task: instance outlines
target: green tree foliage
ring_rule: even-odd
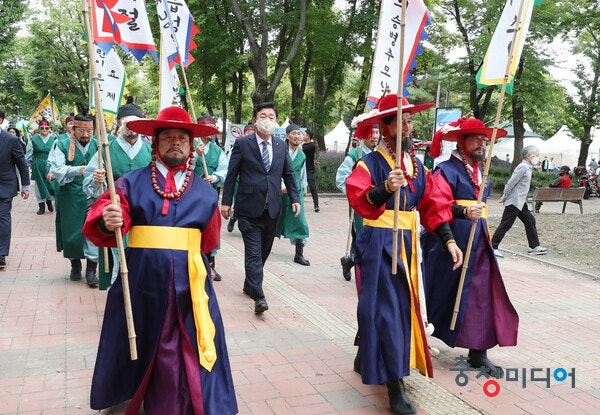
[[[578,165],[585,166],[589,150],[589,146],[592,140],[591,133],[592,128],[598,124],[600,113],[600,13],[600,2],[591,0],[579,0],[576,4],[570,3],[566,10],[562,23],[571,29],[563,38],[572,44],[572,51],[574,55],[579,54],[583,59],[578,60],[576,71],[576,80],[572,83],[576,91],[575,96],[569,98],[569,110],[571,117],[569,127],[574,134],[581,139],[581,147],[578,161]]]
[[[75,104],[80,112],[89,106],[88,101],[88,71],[87,50],[86,46],[81,44],[83,29],[81,2],[74,0],[43,0],[44,13],[32,13],[27,26],[30,34],[26,41],[26,48],[23,56],[26,76],[30,88],[37,92],[37,102],[30,103],[32,112],[49,90],[57,102],[63,104],[66,109],[72,109]]]
[[[23,78],[19,76],[15,70],[20,64],[18,57],[15,52],[20,48],[16,47],[15,37],[19,29],[19,25],[23,20],[24,13],[27,8],[27,2],[24,0],[0,0],[0,26],[2,29],[0,32],[0,103],[7,115],[12,117],[18,115],[22,110],[22,106],[17,93],[23,89]]]

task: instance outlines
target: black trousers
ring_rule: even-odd
[[[315,176],[314,172],[308,172],[307,170],[307,178],[308,186],[310,190],[311,194],[313,200],[314,208],[318,208],[319,207],[318,196],[316,185]]]
[[[516,219],[519,218],[522,222],[524,224],[529,247],[534,248],[540,245],[536,225],[536,221],[534,216],[528,208],[527,203],[525,203],[522,209],[519,209],[513,205],[507,206],[504,209],[501,221],[493,235],[492,240],[492,245],[494,249],[497,249],[503,238],[513,225]]]
[[[5,198],[0,196],[0,256],[8,256],[10,247],[11,237],[11,213],[13,197]]]
[[[244,289],[248,290],[253,299],[264,297],[262,285],[264,276],[264,265],[271,251],[279,218],[273,219],[269,217],[268,210],[265,210],[261,216],[257,218],[252,218],[244,216],[238,216],[238,227],[242,235],[244,243],[245,278],[244,285]]]

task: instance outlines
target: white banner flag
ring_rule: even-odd
[[[96,65],[98,74],[102,105],[105,118],[109,127],[111,126],[116,116],[121,103],[127,79],[123,65],[115,49],[111,48],[108,53],[104,53],[100,47],[94,45]],[[93,86],[90,82],[90,101],[91,99],[90,109],[95,109],[95,99]]]
[[[371,75],[371,80],[369,90],[369,101],[376,102],[383,94],[387,87],[391,93],[397,93],[399,88],[398,84],[400,63],[400,28],[402,9],[400,0],[383,0],[381,7],[377,40]],[[407,83],[407,76],[420,47],[419,42],[424,34],[424,27],[429,23],[429,11],[422,0],[412,0],[407,2],[405,25],[404,53],[402,66],[404,83]]]
[[[91,14],[92,18],[93,42],[97,45],[107,54],[114,43],[119,44],[125,51],[130,52],[139,61],[149,52],[157,62],[156,49],[149,23],[145,0],[92,0]]]
[[[174,101],[179,102],[179,91],[180,83],[177,71],[176,66],[169,63],[164,46],[166,42],[161,42],[160,61],[160,74],[159,111],[174,104]]]
[[[196,44],[192,38],[195,34],[199,33],[192,16],[184,0],[156,0],[157,12],[161,33],[163,43],[166,43],[166,52],[169,62],[176,63],[181,65],[186,68],[194,61],[190,51],[196,48]]]
[[[519,11],[522,1],[521,23],[519,31],[516,37],[513,56],[510,67],[509,77],[507,81],[509,84],[516,72],[527,35],[534,4],[534,0],[508,0],[505,6],[497,26],[490,43],[477,79],[478,83],[484,85],[498,85],[503,83],[512,43],[519,15]]]

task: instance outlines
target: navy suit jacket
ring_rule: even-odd
[[[230,157],[227,175],[225,180],[222,201],[222,205],[233,205],[235,182],[239,178],[239,184],[235,200],[235,211],[237,215],[255,218],[260,217],[264,212],[266,203],[268,206],[269,216],[274,219],[280,215],[282,201],[281,194],[281,184],[282,178],[292,203],[299,203],[299,196],[294,173],[289,156],[287,143],[277,138],[271,138],[273,153],[270,171],[266,172],[262,159],[261,150],[257,143],[257,135],[253,134],[241,137],[235,141]]]
[[[30,185],[29,169],[25,159],[24,151],[21,142],[19,138],[3,130],[0,130],[0,198],[11,198],[15,196],[19,193],[19,183],[17,175],[17,169],[21,179],[21,185]]]

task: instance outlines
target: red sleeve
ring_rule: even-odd
[[[367,202],[366,195],[369,190],[375,187],[375,186],[372,182],[370,174],[365,164],[360,160],[356,167],[346,179],[346,194],[350,205],[359,216],[366,219],[378,219],[384,212],[386,207],[385,204],[378,207],[371,205]]]
[[[201,242],[201,251],[207,255],[214,249],[218,247],[220,239],[221,221],[221,217],[218,205],[213,215],[202,235]]]
[[[91,207],[86,217],[82,230],[83,235],[87,237],[95,246],[102,247],[115,247],[117,246],[115,234],[113,233],[109,235],[102,232],[98,226],[103,214],[104,208],[111,203],[109,190],[107,190]],[[124,225],[121,229],[123,237],[131,227],[131,219],[129,213],[129,206],[127,201],[124,196],[120,191],[116,190],[117,196],[119,196]]]
[[[418,208],[420,215],[421,223],[428,232],[433,232],[443,223],[453,221],[451,204],[456,204],[452,194],[452,189],[439,169],[435,174],[426,174],[426,189],[419,203]]]

